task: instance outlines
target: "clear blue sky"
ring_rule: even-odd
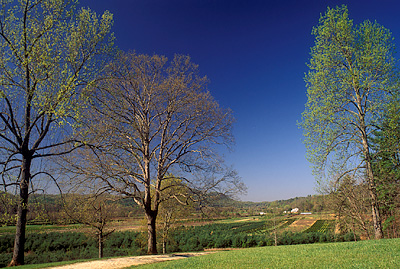
[[[113,28],[116,38],[116,45],[123,50],[149,54],[162,54],[170,58],[177,53],[191,56],[193,62],[197,63],[202,74],[207,75],[210,80],[209,90],[222,106],[231,108],[237,121],[234,128],[236,142],[235,151],[226,155],[227,164],[232,164],[248,187],[248,194],[240,199],[247,201],[271,201],[315,194],[315,181],[305,157],[305,148],[302,142],[302,133],[297,126],[306,101],[306,90],[303,78],[307,70],[306,63],[309,58],[309,51],[315,40],[311,34],[312,27],[317,25],[321,13],[325,12],[328,6],[333,7],[344,4],[348,6],[350,16],[357,24],[367,19],[376,21],[391,30],[396,40],[400,40],[400,1],[379,1],[357,0],[353,1],[293,0],[246,0],[80,0],[81,5],[89,7],[99,13],[109,10],[114,16],[115,23]],[[400,49],[400,42],[396,43]]]

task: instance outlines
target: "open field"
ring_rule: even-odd
[[[287,231],[303,231],[310,227],[316,220],[327,219],[332,219],[331,214],[316,214],[314,215],[310,215],[306,217],[299,215],[288,216],[291,220],[289,225],[285,226]],[[26,232],[59,232],[68,231],[72,232],[77,231],[81,232],[83,230],[87,229],[83,224],[72,224],[68,225],[27,225]],[[187,226],[199,226],[212,223],[218,223],[225,224],[229,223],[252,222],[272,220],[270,218],[263,216],[254,216],[252,217],[248,217],[230,218],[221,220],[213,221],[208,220],[204,221],[199,220],[195,221],[188,221],[181,223]],[[125,219],[118,221],[114,221],[109,224],[110,228],[116,231],[139,231],[142,224],[140,219]],[[15,233],[15,226],[5,226],[0,228],[0,234],[7,234]],[[286,216],[277,216],[276,218],[278,226],[284,225],[288,217]]]
[[[26,231],[27,233],[32,232],[57,232],[68,231],[79,230],[85,227],[83,226],[85,225],[77,224],[72,224],[70,225],[27,225],[26,227]],[[15,226],[3,226],[5,227],[0,227],[0,234],[11,234],[15,233]]]
[[[321,242],[334,242],[351,241],[355,239],[354,235],[344,235],[334,234],[334,221],[325,214],[318,215],[293,215],[277,216],[273,215],[236,218],[214,221],[206,220],[202,222],[196,221],[194,225],[187,221],[184,225],[179,225],[170,231],[166,251],[170,253],[201,251],[208,249],[262,247],[262,246],[303,244]],[[98,252],[96,240],[85,226],[73,225],[66,226],[58,225],[33,225],[28,227],[25,261],[29,264],[96,258]],[[124,220],[111,223],[116,232],[110,235],[105,242],[104,257],[143,255],[146,251],[146,237],[140,228],[141,220]],[[6,265],[11,258],[14,238],[10,232],[15,227],[3,227],[0,231],[0,267]]]
[[[312,226],[316,223],[317,219],[313,217],[301,217],[288,226],[288,230],[292,231],[293,232],[301,232]]]
[[[376,240],[367,241],[336,243],[299,245],[269,247],[253,248],[220,252],[199,257],[191,257],[187,259],[180,260],[133,267],[130,268],[400,268],[400,239]]]
[[[66,232],[64,231],[72,232],[76,231],[81,232],[91,229],[82,224],[69,224],[67,225],[26,225],[26,233],[35,232]],[[114,221],[110,223],[109,227],[117,231],[135,231],[139,230],[141,225],[140,220],[136,219],[132,219],[130,220]],[[0,228],[0,234],[11,234],[15,233],[15,226],[5,226]]]

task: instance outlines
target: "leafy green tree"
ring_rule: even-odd
[[[85,7],[76,12],[75,1],[63,0],[10,0],[1,2],[0,13],[0,127],[2,166],[3,189],[18,188],[20,199],[18,206],[16,233],[13,258],[10,265],[24,264],[24,253],[25,231],[29,189],[34,177],[46,171],[32,171],[38,159],[68,153],[76,147],[75,141],[68,139],[68,134],[82,115],[79,113],[79,109],[86,99],[81,93],[83,88],[91,84],[97,73],[98,56],[108,51],[112,44],[112,36],[110,30],[112,23],[112,15],[106,12],[100,17]]]
[[[379,126],[379,129],[375,131],[375,135],[372,141],[372,148],[374,149],[373,160],[373,167],[376,172],[377,180],[378,184],[377,189],[380,207],[382,212],[384,221],[383,228],[386,230],[388,237],[397,237],[397,227],[396,223],[398,220],[400,205],[399,195],[400,193],[400,123],[399,102],[394,102],[389,104],[385,112],[385,116]]]
[[[309,71],[305,78],[307,85],[307,95],[308,99],[305,110],[302,115],[301,127],[303,128],[309,161],[314,164],[314,172],[318,177],[317,181],[321,183],[326,176],[333,177],[334,182],[338,182],[347,175],[359,178],[364,177],[367,183],[370,197],[375,236],[378,239],[383,237],[381,216],[379,208],[377,189],[377,179],[372,164],[371,139],[384,109],[385,105],[391,102],[394,95],[398,94],[398,82],[397,61],[394,56],[394,44],[390,31],[375,22],[365,21],[358,25],[353,25],[353,21],[349,18],[347,7],[343,5],[334,9],[328,8],[325,14],[321,16],[318,26],[313,28],[312,34],[316,36],[315,45],[311,49],[311,58],[308,65]]]

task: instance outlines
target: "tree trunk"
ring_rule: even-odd
[[[397,231],[396,226],[397,228],[396,221],[396,216],[393,210],[393,207],[391,210],[391,214],[394,218],[393,217],[392,227],[393,231],[392,234],[393,238],[397,238]]]
[[[369,194],[371,199],[371,203],[372,215],[374,227],[375,239],[380,239],[384,238],[384,236],[382,226],[382,222],[379,209],[377,192],[376,191],[376,184],[373,171],[372,169],[371,158],[369,153],[369,149],[367,141],[365,137],[363,137],[363,141],[364,153],[366,160],[366,169],[368,182],[368,186]]]
[[[372,167],[372,159],[370,153],[370,149],[368,141],[367,130],[365,124],[365,114],[360,114],[359,118],[360,124],[361,135],[364,157],[365,157],[366,171],[368,186],[369,193],[371,200],[372,215],[374,227],[375,239],[380,239],[384,237],[383,233],[382,224],[378,203],[378,199],[376,189],[376,184],[374,175]],[[359,111],[362,111],[361,101],[359,96],[357,93],[358,107]]]
[[[98,244],[99,258],[103,258],[103,235],[102,231],[99,231],[98,234]]]
[[[384,237],[379,209],[378,202],[378,200],[376,192],[375,184],[371,184],[370,187],[370,194],[371,198],[373,223],[374,225],[375,239],[380,239],[384,238]]]
[[[156,221],[157,211],[153,210],[146,210],[147,223],[148,229],[148,254],[157,254],[156,237]]]
[[[13,255],[12,260],[8,266],[10,267],[13,266],[24,265],[24,252],[25,236],[27,217],[28,208],[29,186],[30,175],[31,157],[23,156],[21,168],[20,185],[20,197],[18,206],[17,219],[16,231],[14,245]]]

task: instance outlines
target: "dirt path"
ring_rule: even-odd
[[[205,251],[207,252],[184,253],[180,253],[164,255],[154,255],[138,256],[119,258],[112,258],[104,260],[85,262],[56,267],[49,267],[52,269],[106,269],[110,268],[114,269],[119,268],[125,268],[133,265],[137,265],[151,263],[173,260],[181,259],[196,256],[204,255],[208,254],[215,253],[215,251]]]

